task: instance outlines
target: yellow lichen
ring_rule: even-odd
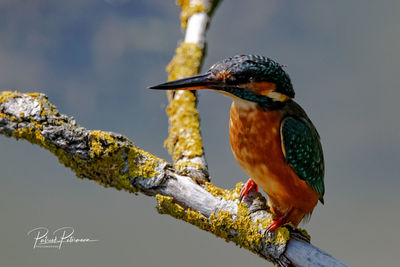
[[[183,156],[190,158],[203,155],[202,139],[200,135],[200,130],[199,115],[195,105],[196,101],[194,94],[189,91],[182,91],[179,95],[172,100],[167,108],[167,114],[170,119],[169,138],[164,142],[169,151],[173,156],[173,160],[175,161]]]
[[[131,185],[128,173],[123,172],[125,164],[124,156],[124,149],[120,147],[115,143],[109,145],[109,147],[104,149],[101,153],[88,161],[85,161],[75,155],[64,155],[67,157],[59,157],[61,162],[75,171],[78,177],[92,179],[96,182],[106,187],[113,187],[119,190],[123,189],[129,192],[135,192],[138,190]],[[109,149],[113,146],[112,150],[105,152],[105,150]],[[93,175],[93,173],[101,175]]]
[[[191,167],[193,167],[198,170],[201,170],[202,168],[201,164],[198,163],[185,160],[177,160],[179,161],[175,162],[175,165],[174,165],[177,170],[179,170],[181,175],[186,175],[188,174],[185,170]]]
[[[91,168],[102,174],[102,179],[97,181],[99,183],[105,186],[109,186],[114,187],[119,190],[123,189],[130,192],[135,192],[138,190],[132,187],[128,173],[123,174],[122,170],[124,169],[125,161],[122,155],[124,151],[118,144],[110,134],[99,130],[95,130],[90,132],[90,145],[91,151],[90,155],[92,159]],[[84,173],[79,173],[81,177],[88,177],[88,175]]]
[[[158,211],[162,214],[166,214],[166,213],[178,219],[184,219],[185,211],[183,207],[182,207],[178,204],[173,202],[173,198],[169,196],[166,196],[158,194],[155,196],[158,201],[158,205],[157,207]]]
[[[114,142],[114,138],[109,134],[105,132],[97,130],[93,130],[95,131],[91,131],[90,135],[91,139],[91,150],[92,150],[91,154],[90,154],[92,158],[96,156],[100,156],[102,154],[106,154],[111,153],[116,149],[118,149],[118,145]]]
[[[2,93],[1,91],[0,98],[0,103],[7,102],[8,100],[9,99],[14,97],[19,94],[20,94],[19,92],[15,91],[14,92],[10,91],[3,91]]]
[[[34,93],[27,93],[25,94],[31,97],[36,98],[40,96],[40,93],[36,93],[38,92]]]
[[[48,109],[48,114],[49,114],[53,113],[55,116],[59,116],[60,114],[54,105],[49,102],[48,101],[46,97],[45,99],[47,102],[47,103],[50,107],[49,111]]]
[[[181,206],[173,201],[173,197],[160,195],[159,194],[155,196],[158,202],[157,210],[162,214],[168,214],[178,219],[183,220],[189,223],[198,227],[203,230],[210,231],[210,225],[206,217],[200,213],[196,211],[189,209],[186,210]]]
[[[42,131],[37,129],[35,131],[35,139],[37,140],[42,144],[44,144],[45,140],[45,138],[42,134]]]
[[[206,217],[204,216],[200,213],[199,212],[188,209],[186,212],[186,216],[185,221],[190,223],[190,224],[198,226],[200,229],[204,230],[208,230],[209,228],[209,224]]]
[[[235,188],[229,190],[220,188],[215,186],[213,183],[209,182],[207,183],[206,183],[204,188],[213,195],[218,197],[222,197],[226,200],[234,200],[238,199],[240,195],[240,191],[243,185],[243,183],[241,182],[237,183]]]
[[[223,238],[227,241],[232,241],[239,245],[239,246],[244,247],[252,251],[254,251],[260,248],[262,238],[265,237],[260,233],[261,231],[258,226],[258,223],[252,221],[246,204],[242,203],[238,203],[238,216],[234,221],[232,218],[232,214],[226,211],[219,211],[217,216],[213,214],[210,217],[211,224],[211,228],[216,235]],[[232,234],[231,229],[236,231],[235,235]]]
[[[164,160],[157,158],[149,153],[135,147],[133,147],[128,151],[129,168],[129,172],[130,176],[134,178],[139,177],[145,178],[156,177],[159,173],[155,170],[159,165],[160,162],[164,162]],[[144,159],[145,158],[146,160],[142,162],[140,159]]]
[[[206,11],[206,8],[203,3],[199,0],[196,1],[192,0],[178,0],[176,1],[177,5],[181,6],[182,10],[180,16],[182,29],[186,29],[188,18],[192,16],[193,14],[201,12]]]
[[[32,143],[37,144],[41,144],[42,142],[40,138],[39,140],[36,136],[36,131],[34,128],[30,127],[28,128],[23,128],[14,130],[13,135],[14,138],[19,139],[23,139],[27,140]]]
[[[280,227],[274,231],[274,238],[270,241],[274,244],[277,245],[282,244],[286,244],[288,240],[289,242],[290,236],[290,231],[285,227]]]
[[[169,136],[165,143],[165,145],[172,156],[175,163],[183,157],[192,158],[203,155],[203,147],[200,132],[199,114],[196,108],[196,97],[191,91],[180,91],[171,101],[166,111],[170,121]],[[169,64],[166,69],[169,74],[168,80],[173,80],[190,76],[196,75],[201,64],[202,52],[200,48],[195,43],[184,43],[177,48],[175,56]],[[182,160],[174,167],[181,172],[188,166],[194,166],[201,170],[201,165],[189,161]]]
[[[234,220],[232,214],[227,211],[219,211],[218,214],[212,214],[208,219],[198,212],[189,209],[185,210],[182,206],[174,202],[172,197],[167,196],[157,195],[156,197],[158,201],[158,211],[163,214],[169,214],[174,217],[190,223],[202,229],[210,232],[227,241],[231,241],[254,252],[261,248],[261,240],[266,237],[261,234],[262,230],[259,226],[263,224],[263,227],[270,224],[272,220],[267,219],[261,222],[253,222],[250,215],[246,204],[242,203],[238,203],[238,215]],[[287,228],[278,228],[274,240],[266,240],[269,242],[276,244],[282,244],[286,243],[289,237],[289,232]]]
[[[237,183],[235,188],[228,190],[217,187],[212,183],[206,183],[204,188],[214,196],[222,197],[226,200],[231,200],[233,201],[239,198],[241,187],[242,189],[243,183],[241,182]],[[274,238],[271,240],[267,240],[275,244],[283,244],[287,242],[290,238],[290,234],[289,230],[285,227],[279,227],[275,232]],[[243,203],[238,203],[238,215],[240,218],[244,218],[247,216],[248,212],[247,205]],[[273,222],[271,218],[265,218],[265,219],[256,223],[261,225],[264,230]],[[251,227],[255,225],[254,223],[249,221],[246,219],[244,220],[242,219],[242,223],[246,225]],[[254,239],[254,235],[250,235],[250,239]],[[258,237],[256,234],[256,240]]]
[[[274,236],[272,239],[268,239],[267,241],[277,245],[280,244],[285,244],[290,238],[290,233],[287,227],[278,227],[274,232]],[[262,228],[267,229],[273,222],[272,218],[267,218],[260,222]]]
[[[169,74],[168,79],[169,81],[187,77],[192,76],[198,74],[199,69],[201,65],[202,57],[202,50],[198,45],[194,43],[182,42],[180,46],[176,49],[175,54],[173,58],[166,68],[166,70]]]

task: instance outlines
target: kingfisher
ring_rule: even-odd
[[[295,93],[289,76],[284,70],[282,65],[267,57],[256,55],[238,55],[221,60],[215,64],[204,74],[194,76],[160,84],[148,88],[164,90],[189,90],[210,89],[230,97],[233,101],[230,110],[229,135],[232,152],[238,163],[250,178],[241,189],[239,202],[252,190],[258,190],[259,186],[268,195],[268,205],[273,216],[273,221],[266,230],[271,231],[287,223],[292,223],[296,228],[303,219],[308,219],[319,201],[324,204],[324,161],[322,148],[319,135],[315,127],[301,106],[293,100]]]

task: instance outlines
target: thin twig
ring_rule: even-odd
[[[169,136],[165,144],[173,158],[174,166],[179,173],[184,175],[188,175],[194,178],[199,182],[205,182],[209,181],[208,166],[205,158],[200,130],[199,114],[196,108],[197,102],[197,97],[195,91],[178,91],[167,93],[169,104],[167,108],[167,114],[169,118]],[[182,0],[176,2],[182,7],[181,18],[182,29],[186,29],[184,42],[181,43],[177,49],[173,58],[167,67],[168,76],[168,80],[173,80],[195,75],[199,73],[205,54],[205,36],[208,25],[214,10],[220,1],[218,0]]]

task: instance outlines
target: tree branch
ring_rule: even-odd
[[[200,182],[209,181],[208,167],[205,158],[200,130],[199,114],[196,108],[197,102],[197,97],[195,91],[181,91],[167,92],[169,103],[167,110],[167,114],[169,118],[169,136],[165,143],[169,153],[173,155],[174,167],[181,174],[191,176]],[[169,74],[167,80],[173,80],[192,76],[198,74],[204,58],[205,50],[205,34],[213,12],[219,3],[219,0],[178,0],[177,3],[182,7],[181,18],[181,27],[186,30],[185,39],[176,50],[174,57],[169,64],[166,69]]]
[[[271,215],[268,213],[264,198],[258,193],[253,192],[244,204],[237,201],[241,186],[240,182],[233,190],[226,190],[216,187],[210,182],[201,187],[189,177],[179,175],[167,162],[138,148],[124,136],[112,132],[92,131],[79,126],[73,118],[59,113],[55,106],[50,103],[44,94],[32,93],[2,92],[0,96],[0,134],[34,143],[52,152],[62,164],[72,169],[78,177],[92,180],[106,187],[112,187],[133,193],[140,192],[157,198],[159,212],[188,222],[219,237],[243,247],[264,258],[281,266],[348,266],[328,254],[309,244],[305,233],[290,226],[278,228],[274,233],[266,232],[266,228],[271,222]]]

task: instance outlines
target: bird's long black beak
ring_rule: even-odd
[[[222,86],[221,82],[211,78],[211,75],[208,73],[204,74],[181,79],[164,83],[157,85],[149,87],[149,89],[168,90],[188,90],[211,89],[217,89]]]

